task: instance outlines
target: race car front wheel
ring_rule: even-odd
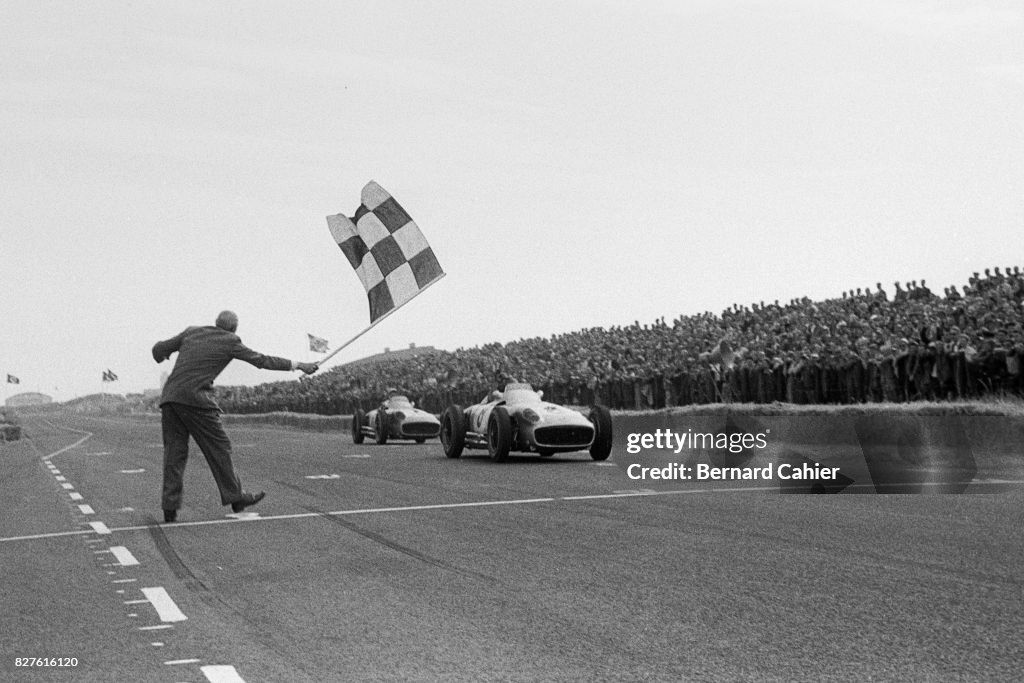
[[[594,438],[589,450],[592,459],[596,461],[603,461],[609,457],[612,447],[612,422],[610,412],[606,407],[594,404],[588,417],[594,426],[595,432]]]
[[[363,443],[364,437],[362,430],[363,423],[365,419],[365,415],[363,411],[357,408],[352,417],[352,423],[351,434],[353,443],[358,445]]]
[[[386,444],[389,435],[388,432],[388,417],[383,410],[378,410],[375,421],[376,441],[377,444],[382,445]]]
[[[512,423],[507,411],[503,406],[498,406],[492,410],[487,427],[487,435],[488,449],[491,459],[497,462],[504,462],[508,457],[510,451],[512,439]]]
[[[451,405],[445,411],[441,418],[440,438],[445,455],[449,458],[456,458],[460,457],[464,448],[466,430],[463,409],[457,405]]]

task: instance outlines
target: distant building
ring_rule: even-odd
[[[442,352],[434,347],[430,346],[417,347],[415,343],[411,343],[407,349],[401,349],[394,351],[386,347],[383,352],[369,356],[344,364],[343,367],[356,367],[367,364],[370,364],[382,361],[399,360],[405,360],[417,357],[423,355],[430,355]]]
[[[25,392],[9,396],[4,403],[8,407],[18,407],[44,405],[52,403],[54,399],[50,396],[36,392]]]

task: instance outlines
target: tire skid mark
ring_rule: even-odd
[[[311,488],[308,489],[285,481],[274,479],[275,483],[307,496],[316,498],[321,492],[316,491]],[[316,512],[318,511],[314,510],[312,511]]]
[[[191,591],[200,595],[204,602],[209,604],[214,603],[225,606],[240,615],[238,610],[215,591],[211,590],[203,581],[196,576],[178,554],[165,534],[162,526],[153,518],[152,524],[147,527],[149,533],[159,553],[175,576],[179,580]]]
[[[284,661],[294,650],[294,644],[288,634],[254,623],[244,609],[237,606],[212,589],[194,574],[176,551],[164,532],[164,526],[158,523],[156,519],[150,518],[151,523],[147,529],[157,549],[175,576],[179,580],[203,602],[212,609],[225,608],[231,613],[232,617],[240,621],[255,640],[274,652]],[[298,665],[297,669],[312,679],[314,673]]]
[[[309,511],[330,522],[341,526],[357,534],[395,551],[432,566],[468,577],[475,578],[491,583],[497,583],[497,579],[492,576],[459,567],[430,556],[391,540],[378,533],[361,528],[354,523],[340,517],[306,506],[301,506]]]

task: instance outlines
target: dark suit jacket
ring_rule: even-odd
[[[160,405],[173,402],[203,408],[220,409],[213,397],[213,382],[232,359],[240,359],[261,369],[278,370],[291,370],[291,361],[283,358],[261,354],[245,346],[237,335],[214,326],[190,327],[174,337],[156,343],[151,351],[156,362],[162,362],[175,352],[179,354],[172,371],[163,388]]]

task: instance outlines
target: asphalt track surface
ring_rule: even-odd
[[[161,447],[158,422],[55,414],[26,420],[27,439],[0,446],[0,566],[2,570],[0,681],[453,681],[1020,680],[1024,654],[1024,498],[1020,491],[974,495],[783,496],[756,486],[707,488],[692,483],[659,492],[630,491],[614,462],[595,463],[584,453],[551,458],[517,457],[498,465],[476,450],[449,461],[437,443],[353,446],[348,435],[275,428],[231,427],[236,466],[247,490],[267,490],[266,500],[237,517],[221,506],[208,467],[194,447],[186,475],[185,504],[177,524],[163,525],[159,507]],[[15,666],[21,658],[77,658],[76,666]]]

